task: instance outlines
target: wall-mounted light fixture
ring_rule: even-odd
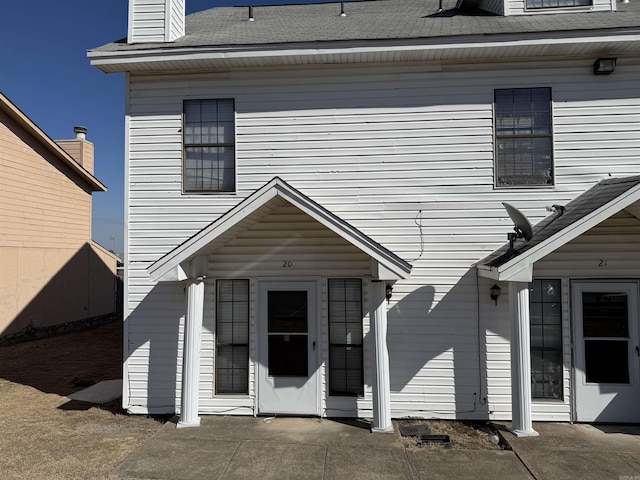
[[[501,288],[496,284],[495,284],[491,287],[490,292],[490,296],[493,301],[494,299],[494,301],[497,306],[497,301],[501,293]]]
[[[392,296],[393,287],[389,284],[386,284],[385,293],[385,297],[388,303],[389,303],[390,300]]]
[[[613,73],[615,69],[616,65],[616,58],[598,58],[594,63],[594,75],[607,75]]]

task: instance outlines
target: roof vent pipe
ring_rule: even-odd
[[[73,130],[76,135],[76,139],[79,140],[85,140],[88,130],[86,127],[80,126],[75,126]]]
[[[340,16],[342,17],[346,17],[346,15],[344,7],[344,2],[341,2],[341,9]]]
[[[439,0],[439,7],[437,13],[439,13],[443,12],[444,8],[443,10],[443,0]]]
[[[253,8],[254,8],[253,6],[249,6],[248,8],[249,10],[249,14],[248,21],[251,22],[255,21],[254,17]]]

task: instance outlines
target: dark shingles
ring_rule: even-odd
[[[438,0],[378,0],[378,1],[345,2],[346,17],[339,17],[340,3],[261,6],[254,7],[254,22],[248,22],[248,7],[219,7],[192,14],[186,17],[186,35],[170,44],[142,44],[132,45],[113,43],[98,48],[93,51],[124,51],[157,48],[169,49],[190,47],[195,48],[228,46],[235,47],[293,43],[390,40],[432,39],[470,35],[517,34],[598,30],[607,29],[632,29],[637,32],[640,25],[640,2],[635,1],[625,4],[618,2],[618,12],[584,12],[502,17],[481,12],[462,12],[454,9],[455,0],[444,1],[445,11],[437,15]]]
[[[516,241],[515,252],[509,252],[509,244],[506,244],[482,260],[477,264],[493,267],[498,267],[545,241],[613,200],[640,183],[640,176],[632,176],[634,177],[615,178],[603,180],[570,202],[565,207],[565,213],[560,216],[556,213],[550,215],[541,221],[533,227],[533,236],[529,242]]]

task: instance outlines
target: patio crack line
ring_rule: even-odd
[[[419,480],[419,477],[418,472],[414,464],[409,456],[408,452],[406,447],[403,448],[405,458],[411,474],[412,479],[415,480]]]
[[[512,448],[512,450],[511,450],[529,474],[533,480],[538,480],[538,479],[531,469],[530,469],[526,463],[521,457],[516,450]]]
[[[640,473],[640,470],[634,465],[628,461],[627,460],[624,456],[624,454],[619,452],[616,452],[616,454],[621,461],[626,464],[630,466],[635,471]]]
[[[327,462],[329,451],[329,446],[327,445],[325,445],[325,453],[323,461],[323,465],[322,478],[323,480],[326,478]]]
[[[233,453],[230,457],[221,473],[218,478],[220,480],[224,479],[228,470],[236,455],[241,446],[246,442],[244,441],[240,441],[235,449]]]

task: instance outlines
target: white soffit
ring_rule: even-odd
[[[552,38],[545,38],[534,34],[527,36],[508,34],[497,36],[470,36],[463,39],[446,39],[402,41],[346,42],[265,46],[250,46],[219,48],[214,47],[152,48],[142,50],[102,51],[88,51],[91,64],[106,73],[198,70],[216,68],[249,68],[254,67],[354,63],[372,63],[406,61],[448,61],[498,58],[527,58],[541,56],[593,55],[606,51],[618,55],[637,53],[640,49],[640,34],[626,34],[570,37],[566,32],[559,32]]]
[[[364,234],[287,184],[280,177],[275,177],[225,214],[154,263],[147,269],[153,281],[171,281],[182,280],[190,276],[191,272],[185,271],[188,262],[197,257],[214,252],[243,231],[258,222],[272,211],[287,201],[365,253],[380,265],[379,272],[385,272],[383,280],[395,280],[409,278],[412,266]]]

